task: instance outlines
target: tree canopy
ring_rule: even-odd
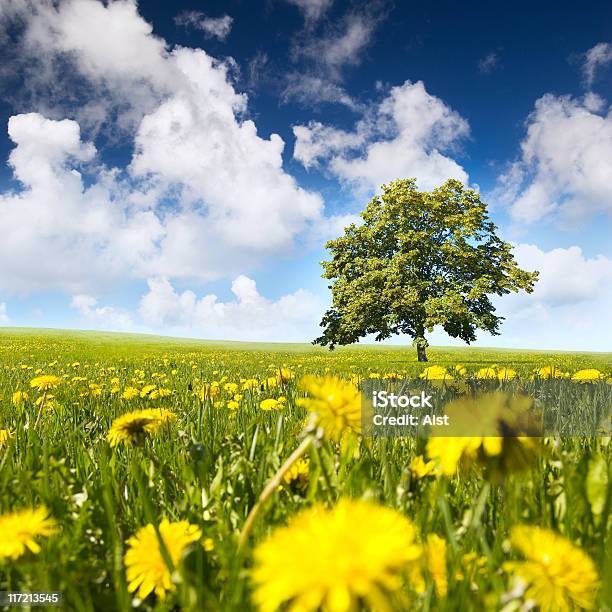
[[[344,235],[326,244],[332,260],[322,262],[325,278],[331,280],[332,306],[322,318],[323,334],[313,342],[329,347],[350,344],[371,333],[379,341],[396,334],[406,334],[413,338],[419,360],[426,360],[426,334],[439,325],[450,335],[470,343],[476,339],[476,330],[481,329],[497,335],[503,317],[496,315],[490,296],[525,290],[531,294],[539,273],[521,270],[515,262],[510,244],[501,240],[496,233],[497,227],[489,218],[487,207],[477,192],[452,179],[430,192],[418,191],[416,179],[401,179],[382,186],[382,193],[373,198],[362,213],[363,225],[350,224],[344,231]]]

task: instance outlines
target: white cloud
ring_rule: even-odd
[[[479,72],[483,74],[489,74],[495,70],[499,63],[499,55],[495,52],[491,52],[479,60],[478,65]]]
[[[500,180],[495,197],[503,202],[511,203],[511,214],[517,221],[534,222],[554,213],[564,222],[579,222],[597,213],[612,213],[612,192],[609,187],[609,179],[612,174],[612,114],[600,97],[590,94],[579,100],[568,96],[558,97],[548,94],[538,100],[527,124],[527,134],[521,145],[521,157]]]
[[[11,320],[10,319],[7,313],[7,309],[6,305],[4,302],[0,303],[0,324],[4,324],[9,322]]]
[[[317,107],[324,103],[330,103],[341,104],[352,110],[360,110],[361,106],[342,86],[326,78],[312,74],[306,74],[298,72],[292,72],[286,76],[286,84],[281,94],[282,98],[284,102],[294,100],[304,106],[310,107],[315,106]]]
[[[430,189],[449,178],[456,178],[464,182],[468,179],[467,174],[459,164],[441,152],[452,148],[470,132],[467,121],[446,105],[443,101],[427,92],[422,82],[412,83],[408,80],[401,86],[392,88],[388,96],[376,107],[371,115],[366,115],[356,126],[352,133],[329,127],[316,122],[305,126],[294,126],[295,144],[294,157],[308,167],[324,160],[330,173],[362,190],[375,190],[383,183],[399,178],[417,177],[421,188]]]
[[[294,57],[299,58],[304,58],[325,69],[333,79],[340,79],[341,71],[345,66],[358,65],[361,61],[361,55],[370,43],[382,16],[379,12],[375,11],[373,6],[369,11],[347,13],[338,25],[318,37],[307,36],[297,39],[293,49]]]
[[[290,252],[299,233],[324,220],[321,196],[302,190],[282,166],[283,140],[276,134],[262,139],[253,121],[246,118],[247,98],[235,90],[230,77],[230,64],[219,62],[200,49],[169,48],[138,14],[133,0],[103,4],[92,0],[66,0],[56,5],[42,4],[28,13],[24,46],[44,58],[68,57],[74,71],[90,84],[89,97],[106,101],[105,113],[127,128],[133,126],[135,152],[128,169],[106,168],[95,158],[95,145],[82,141],[77,121],[53,121],[37,113],[14,116],[9,123],[10,138],[16,143],[9,159],[16,177],[22,182],[22,191],[0,194],[0,222],[6,237],[0,245],[0,265],[5,271],[0,279],[0,287],[19,292],[58,288],[74,293],[89,293],[118,280],[159,276],[211,279],[238,273],[258,264],[267,256]]]
[[[310,23],[316,21],[321,18],[326,11],[330,8],[334,0],[286,0],[291,4],[297,6],[302,12],[307,23]]]
[[[612,44],[603,42],[596,45],[586,52],[583,67],[583,73],[585,81],[588,87],[591,87],[596,77],[597,70],[611,62],[612,62]]]
[[[612,310],[612,260],[602,255],[588,258],[577,245],[545,251],[532,244],[517,244],[514,250],[517,262],[523,269],[540,271],[540,277],[532,294],[520,293],[496,298],[495,303],[499,313],[506,318],[501,327],[501,336],[493,338],[484,333],[479,336],[481,345],[512,346],[520,348],[609,351],[612,340],[612,330],[606,323]]]
[[[233,18],[228,15],[224,15],[220,17],[212,17],[206,16],[202,11],[187,11],[178,15],[175,19],[176,25],[189,26],[199,29],[204,32],[205,36],[215,38],[222,41],[226,39],[232,28]]]
[[[72,309],[76,310],[83,319],[88,323],[104,329],[123,330],[127,330],[132,328],[133,324],[132,316],[128,311],[110,306],[98,306],[97,299],[92,296],[83,294],[79,294],[72,297],[70,305]]]
[[[226,302],[220,301],[216,295],[210,294],[199,297],[192,291],[188,290],[178,293],[167,278],[153,278],[148,280],[149,290],[140,301],[139,314],[145,324],[155,329],[163,328],[166,332],[198,336],[213,339],[221,339],[283,341],[302,341],[314,337],[325,305],[310,292],[300,289],[293,293],[285,295],[274,301],[260,295],[254,281],[241,274],[233,282],[231,288],[235,298]]]

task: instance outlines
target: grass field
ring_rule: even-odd
[[[430,347],[428,364],[417,363],[414,349],[364,346],[328,351],[307,345],[212,342],[120,334],[3,328],[0,332],[0,591],[61,591],[65,610],[272,610],[276,609],[377,610],[525,610],[536,604],[543,610],[612,609],[610,437],[492,440],[472,438],[435,444],[421,438],[362,438],[353,412],[363,380],[417,377],[434,365],[454,384],[479,377],[558,378],[584,394],[611,393],[612,354]],[[297,449],[301,455],[291,466],[285,462]]]

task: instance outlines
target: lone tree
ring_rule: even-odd
[[[495,315],[489,296],[518,292],[521,288],[531,294],[539,272],[527,272],[517,267],[510,246],[496,235],[496,226],[489,219],[486,205],[475,191],[452,179],[430,192],[417,191],[416,179],[402,179],[382,186],[382,195],[374,197],[361,215],[364,221],[362,225],[351,224],[342,236],[326,243],[333,259],[322,262],[324,270],[323,278],[331,279],[332,305],[322,319],[323,334],[313,343],[331,347],[354,343],[367,334],[375,334],[377,342],[396,334],[407,334],[413,338],[419,361],[427,361],[425,333],[440,325],[450,336],[460,338],[468,343],[475,340],[477,328],[497,335],[503,317]]]

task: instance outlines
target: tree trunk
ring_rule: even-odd
[[[421,362],[426,362],[427,360],[426,351],[426,347],[422,345],[418,344],[417,345],[417,351],[418,361]]]

